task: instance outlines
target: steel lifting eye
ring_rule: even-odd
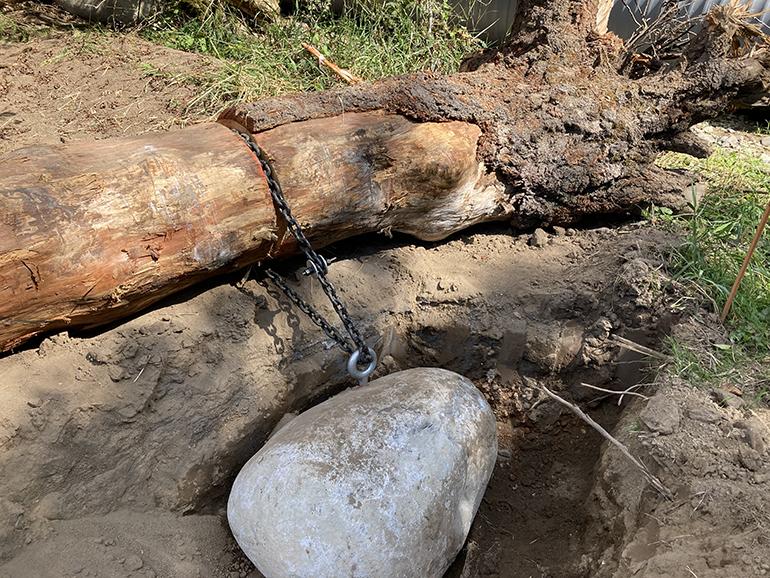
[[[358,380],[361,387],[367,385],[369,376],[374,370],[377,364],[377,357],[375,352],[370,348],[368,348],[368,353],[372,360],[364,370],[359,370],[357,363],[360,354],[360,350],[356,350],[351,356],[348,362],[347,368],[349,373],[352,378]]]

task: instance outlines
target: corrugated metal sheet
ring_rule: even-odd
[[[616,1],[610,16],[609,29],[622,38],[627,39],[636,28],[636,24],[621,0]],[[727,4],[731,0],[693,0],[686,2],[679,2],[682,13],[690,17],[696,17],[705,13],[713,7]],[[649,2],[639,2],[647,16],[653,18],[659,14],[663,3],[663,0],[649,0]],[[752,11],[761,12],[770,8],[770,0],[753,0],[750,2]],[[770,32],[770,12],[759,17],[765,32]],[[627,4],[632,7],[636,6],[633,0],[627,0]],[[637,16],[641,11],[635,10]]]
[[[452,4],[456,5],[462,13],[467,15],[471,29],[477,33],[482,33],[490,42],[499,43],[504,39],[513,20],[516,4],[516,0],[451,0]],[[636,28],[635,21],[621,0],[617,0],[610,15],[609,29],[622,38],[628,38]],[[695,0],[691,2],[679,2],[689,17],[703,14],[714,6],[727,4],[730,0]],[[647,15],[652,16],[658,15],[664,0],[639,0],[638,4]],[[770,8],[770,0],[752,0],[752,9],[757,13]],[[770,12],[760,17],[765,27],[765,32],[770,33]],[[627,6],[636,8],[637,3],[633,0],[626,0]],[[642,11],[635,10],[637,16]]]

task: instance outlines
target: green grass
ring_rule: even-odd
[[[472,37],[464,27],[451,24],[456,18],[445,1],[416,2],[412,0],[390,1],[377,8],[364,9],[337,17],[328,11],[318,10],[260,25],[247,21],[237,11],[217,0],[197,15],[188,14],[178,6],[169,8],[165,14],[141,28],[140,33],[145,39],[176,49],[210,55],[220,60],[210,73],[184,79],[201,85],[201,95],[188,105],[212,114],[226,105],[243,100],[253,100],[281,94],[326,89],[346,84],[327,69],[320,69],[317,60],[302,47],[302,42],[314,46],[332,62],[365,80],[418,71],[448,73],[456,71],[462,58],[470,52],[483,46],[480,40]]]
[[[0,13],[0,42],[12,42],[14,43],[27,42],[31,40],[40,33],[40,27],[36,27],[28,24],[18,22],[5,14]]]
[[[746,153],[726,152],[718,149],[710,158],[701,160],[682,154],[669,153],[660,159],[660,165],[670,168],[684,168],[698,171],[707,178],[709,191],[690,217],[681,219],[669,214],[658,214],[659,218],[683,234],[684,240],[669,256],[669,266],[674,278],[697,285],[702,296],[707,296],[721,311],[739,271],[770,195],[770,169],[757,158]],[[758,245],[726,320],[730,338],[736,348],[731,354],[746,354],[752,357],[766,357],[770,350],[770,233],[766,229]]]
[[[212,63],[201,72],[181,75],[145,66],[146,73],[169,82],[192,83],[200,88],[197,98],[185,104],[185,112],[212,116],[229,104],[283,94],[320,90],[347,85],[344,81],[326,68],[319,68],[318,61],[302,47],[302,42],[314,46],[332,62],[363,80],[372,80],[410,72],[427,71],[444,74],[456,71],[462,59],[470,53],[484,47],[483,42],[470,34],[465,26],[459,24],[464,18],[444,0],[372,0],[357,2],[355,10],[338,15],[331,13],[330,0],[303,0],[303,12],[287,17],[278,17],[269,22],[248,18],[224,0],[171,0],[164,4],[165,11],[138,26],[135,31],[146,40],[175,49],[212,56]],[[0,42],[27,42],[54,29],[64,27],[74,30],[74,26],[52,25],[0,13]],[[88,25],[81,36],[88,38],[114,34],[110,27]],[[130,32],[131,28],[119,27],[121,33]]]
[[[727,349],[712,348],[710,344],[705,347],[696,348],[692,342],[685,343],[670,337],[665,339],[665,348],[671,360],[667,366],[668,371],[674,375],[692,383],[706,383],[726,378],[730,375],[745,361],[742,356],[736,357],[736,353],[740,350],[729,345]]]
[[[738,344],[715,344],[689,339],[682,341],[669,337],[664,344],[668,359],[667,363],[657,369],[656,374],[663,370],[668,374],[674,375],[698,388],[722,387],[726,385],[737,387],[742,393],[741,397],[748,408],[770,403],[770,369],[768,365],[770,358],[757,355],[756,352]]]

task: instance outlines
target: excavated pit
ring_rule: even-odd
[[[283,414],[302,410],[351,385],[345,371],[346,359],[329,339],[255,269],[178,294],[149,311],[114,327],[77,335],[56,334],[0,360],[5,383],[0,461],[0,508],[7,530],[0,535],[1,577],[44,576],[56,571],[95,576],[256,576],[227,532],[224,511],[228,488],[241,465],[258,449]],[[479,227],[439,243],[417,243],[406,237],[371,236],[327,247],[323,254],[336,258],[329,275],[381,359],[377,375],[416,366],[440,366],[469,376],[488,398],[498,418],[500,450],[497,466],[464,550],[447,576],[587,576],[601,550],[584,542],[595,517],[588,508],[603,441],[596,432],[556,404],[541,398],[527,380],[539,382],[591,408],[592,416],[610,430],[621,415],[618,406],[580,383],[621,390],[637,382],[645,366],[642,356],[617,346],[615,334],[654,348],[679,316],[669,308],[659,255],[673,239],[641,224],[630,223],[576,230],[517,232],[502,224]],[[303,261],[294,259],[275,265],[321,313],[334,320],[318,281],[299,275]],[[132,555],[142,560],[132,571],[125,563]]]

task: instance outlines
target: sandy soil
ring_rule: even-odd
[[[580,385],[585,383],[620,391],[650,377],[645,356],[618,345],[617,336],[657,350],[668,333],[708,348],[724,340],[713,313],[683,301],[662,267],[662,253],[678,240],[643,223],[605,221],[568,230],[516,231],[504,224],[481,226],[433,244],[375,235],[329,246],[331,278],[382,360],[379,375],[416,366],[439,366],[468,375],[485,394],[498,416],[500,447],[498,464],[466,546],[447,577],[755,577],[770,572],[770,411],[762,402],[750,404],[760,384],[736,374],[743,395],[717,405],[715,394],[664,377],[641,391],[653,400],[605,395]],[[223,511],[230,482],[284,413],[302,410],[349,386],[344,358],[328,339],[255,269],[189,289],[126,321],[91,332],[53,334],[0,358],[0,578],[27,578],[61,576],[253,578],[260,576],[230,537]],[[52,33],[31,43],[0,45],[0,154],[28,145],[117,137],[173,128],[205,119],[184,113],[181,106],[198,92],[183,76],[211,68],[213,60],[148,44],[131,35],[93,36],[76,28]],[[676,495],[671,503],[647,486],[636,469],[590,427],[531,388],[541,382],[587,408],[592,417],[614,432]],[[329,316],[330,309],[316,281],[298,276],[302,261],[289,260],[276,265],[318,309]],[[742,134],[740,144],[761,147],[760,138]],[[174,71],[174,83],[152,70]]]

